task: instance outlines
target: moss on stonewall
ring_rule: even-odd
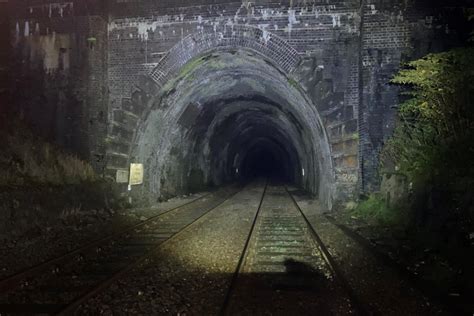
[[[209,56],[205,55],[207,56],[202,56],[198,58],[193,59],[189,61],[184,65],[181,68],[177,76],[174,78],[168,81],[163,87],[163,93],[165,94],[172,90],[177,84],[180,80],[187,78],[194,81],[194,77],[192,77],[192,72],[195,70],[205,62],[208,60]]]
[[[297,89],[299,89],[300,85],[299,84],[296,80],[292,78],[288,78],[288,81],[289,85]]]

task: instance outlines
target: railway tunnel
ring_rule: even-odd
[[[472,6],[469,1],[333,0],[0,0],[0,315],[14,315],[466,315],[473,314],[473,227],[471,151],[472,111],[458,100],[470,100],[472,76]],[[433,102],[416,102],[429,95],[439,96],[449,115],[440,120],[405,118],[405,88],[416,98],[408,104],[424,113]],[[417,168],[427,168],[426,175],[412,181]],[[428,139],[431,134],[446,130],[447,134]],[[406,163],[404,154],[415,154]],[[394,76],[406,76],[403,80],[393,81]],[[410,87],[399,84],[414,81]],[[418,93],[428,87],[428,94]]]
[[[150,101],[151,106],[141,127],[132,156],[135,160],[145,162],[147,168],[145,180],[151,192],[170,195],[197,189],[208,185],[217,186],[258,175],[278,178],[302,187],[316,195],[327,204],[331,204],[334,177],[327,135],[316,107],[308,99],[300,88],[268,59],[251,50],[240,49],[232,51],[216,50],[194,58],[185,65],[158,96],[160,102]]]

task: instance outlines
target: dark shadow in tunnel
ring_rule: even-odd
[[[272,152],[265,149],[257,149],[257,150],[250,152],[246,157],[242,164],[242,175],[245,179],[260,178],[262,177],[281,181],[286,180],[285,167],[282,162],[280,157],[275,156]]]
[[[275,142],[271,141],[266,141],[264,142],[259,142],[247,150],[243,159],[240,164],[241,176],[243,180],[248,181],[258,178],[265,178],[274,183],[287,183],[292,182],[292,177],[291,172],[293,167],[288,152],[282,148],[282,146]]]

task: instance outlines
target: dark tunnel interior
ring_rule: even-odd
[[[216,126],[216,130],[210,142],[211,162],[214,170],[223,170],[216,180],[223,179],[243,181],[250,181],[256,178],[266,178],[280,182],[297,183],[301,163],[296,146],[295,140],[290,137],[274,118],[275,114],[269,109],[269,105],[264,103],[260,105],[263,109],[244,109],[231,115]],[[254,106],[258,101],[251,100],[249,105]],[[227,148],[227,152],[219,153],[222,148]],[[226,166],[220,166],[223,161],[227,161]]]
[[[296,168],[296,166],[292,166],[287,153],[285,152],[283,148],[272,142],[262,142],[247,150],[245,157],[242,161],[239,169],[241,173],[241,176],[244,180],[249,181],[255,178],[265,178],[277,182],[291,182],[295,179],[291,179],[290,172],[291,168]]]
[[[319,197],[325,203],[331,203],[333,187],[333,170],[328,139],[317,109],[291,80],[270,62],[250,51],[213,52],[206,54],[190,62],[171,84],[164,89],[163,95],[153,103],[139,134],[134,157],[149,166],[146,178],[147,190],[160,196],[171,196],[183,193],[197,191],[207,186],[218,186],[226,183],[243,182],[262,177],[296,185]]]

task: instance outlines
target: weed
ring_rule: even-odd
[[[401,210],[393,206],[389,206],[387,202],[378,194],[375,193],[370,195],[367,199],[362,201],[351,211],[351,215],[357,216],[362,218],[368,221],[374,221],[380,224],[385,225],[402,225],[405,223],[403,214],[401,214]]]

